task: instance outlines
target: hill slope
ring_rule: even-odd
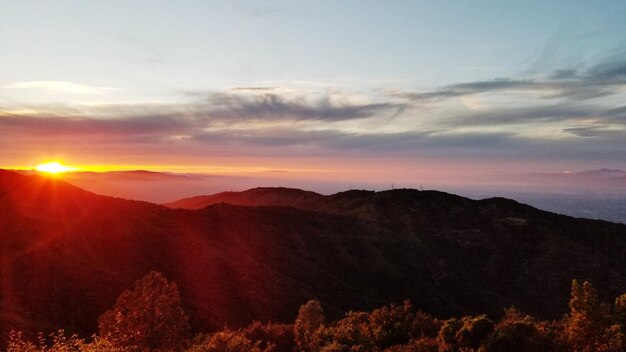
[[[118,294],[150,270],[159,270],[179,285],[184,306],[191,315],[193,326],[204,328],[237,327],[255,320],[291,321],[299,305],[314,297],[320,300],[332,318],[349,309],[368,309],[410,297],[416,306],[441,316],[480,313],[500,314],[501,308],[513,305],[541,317],[556,317],[565,312],[571,278],[592,280],[605,298],[626,291],[626,226],[607,222],[576,219],[545,212],[502,198],[477,201],[435,191],[398,190],[382,192],[350,191],[327,196],[296,190],[262,189],[263,201],[246,200],[246,206],[219,203],[197,210],[171,209],[153,204],[99,196],[54,179],[0,171],[0,325],[5,329],[52,330],[62,327],[85,334],[95,331],[97,316],[114,303]],[[246,198],[254,190],[226,195],[231,199]],[[274,203],[282,206],[248,206]]]
[[[214,204],[225,203],[237,205],[252,206],[262,206],[266,205],[283,206],[289,206],[307,208],[312,204],[324,198],[324,196],[314,192],[288,188],[271,188],[264,187],[251,189],[243,192],[223,192],[211,195],[198,196],[179,200],[174,202],[163,204],[164,206],[175,209],[201,209]]]

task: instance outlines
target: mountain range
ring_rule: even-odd
[[[179,286],[183,305],[197,330],[244,326],[254,320],[281,322],[292,321],[300,305],[313,298],[318,299],[331,319],[346,311],[370,309],[409,298],[416,307],[441,317],[483,313],[498,317],[504,308],[513,305],[540,318],[557,318],[567,311],[567,298],[572,279],[590,280],[606,301],[626,291],[626,225],[597,220],[578,219],[544,211],[504,198],[474,200],[442,192],[398,189],[379,192],[352,190],[327,196],[303,190],[283,188],[260,188],[185,199],[163,205],[97,195],[55,178],[0,170],[0,324],[4,336],[11,329],[52,331],[60,328],[86,335],[95,332],[99,315],[114,304],[118,295],[151,270],[159,271]]]
[[[598,169],[578,172],[538,173],[499,173],[466,177],[462,183],[451,184],[427,182],[428,180],[416,178],[415,182],[402,186],[407,187],[442,190],[474,199],[483,199],[497,196],[510,198],[541,209],[572,216],[626,223],[626,172],[618,169]],[[268,187],[304,187],[323,194],[332,194],[348,188],[357,188],[377,190],[386,190],[393,188],[390,184],[370,183],[341,180],[328,180],[324,181],[308,179],[306,175],[295,175],[288,171],[257,172],[239,174],[215,173],[216,174],[158,172],[142,170],[100,172],[78,171],[63,173],[63,180],[81,188],[98,194],[157,203],[163,203],[200,194],[214,194],[226,190],[244,190],[262,185]],[[18,170],[21,174],[31,175],[39,173],[32,170]]]

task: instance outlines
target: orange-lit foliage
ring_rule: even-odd
[[[274,352],[274,345],[268,345],[264,348],[261,348],[261,342],[259,341],[254,342],[246,337],[243,332],[226,329],[210,334],[201,334],[196,337],[187,351],[190,352]]]
[[[495,330],[484,342],[482,348],[483,352],[497,352],[502,351],[517,352],[564,351],[564,344],[559,344],[559,339],[552,335],[545,325],[536,321],[533,317],[523,314],[515,308],[510,308],[505,310],[505,314],[501,321],[496,325]]]
[[[301,307],[293,325],[253,323],[246,328],[235,330],[226,328],[215,332],[199,334],[189,342],[187,319],[180,309],[176,286],[157,273],[153,272],[137,282],[135,291],[124,291],[113,310],[106,312],[101,320],[101,335],[88,342],[75,335],[68,337],[61,331],[45,338],[41,334],[38,342],[30,342],[19,333],[12,333],[7,352],[81,352],[142,350],[147,351],[230,352],[484,352],[624,352],[624,324],[626,316],[626,294],[617,298],[612,306],[601,303],[590,283],[573,281],[569,312],[561,321],[540,321],[513,308],[506,309],[503,318],[496,324],[484,315],[451,318],[443,322],[425,313],[413,310],[408,301],[401,305],[390,305],[368,312],[348,312],[344,318],[334,322],[325,322],[323,309],[319,301],[311,300]]]
[[[572,283],[571,299],[569,303],[570,311],[569,315],[564,319],[565,327],[565,334],[573,352],[618,351],[623,351],[623,340],[619,326],[611,324],[609,309],[607,305],[600,302],[595,290],[589,282],[585,282],[581,285],[576,279]]]
[[[143,278],[137,281],[133,291],[126,290],[119,297],[113,309],[106,312],[99,318],[99,333],[117,345],[142,351],[166,350],[173,350],[179,348],[188,337],[190,329],[187,317],[180,306],[180,298],[176,284],[168,282],[159,272],[151,272]]]
[[[437,337],[437,341],[440,347],[440,351],[456,351],[456,336],[459,331],[463,325],[461,321],[455,318],[451,318],[443,322],[443,323]]]
[[[422,312],[414,312],[409,302],[405,301],[403,305],[391,305],[376,309],[369,313],[365,312],[350,312],[342,319],[335,323],[325,327],[319,331],[320,339],[324,345],[332,349],[342,348],[352,351],[360,351],[383,350],[388,347],[409,342],[412,338],[418,340],[424,338],[434,338],[439,330],[439,321]]]
[[[295,343],[294,336],[294,328],[293,324],[272,324],[274,323],[262,324],[261,322],[255,321],[247,327],[242,330],[245,336],[252,341],[259,341],[261,349],[265,349],[273,344],[275,352],[291,352]]]
[[[58,332],[52,333],[47,337],[40,333],[37,342],[31,342],[24,338],[22,332],[11,332],[10,339],[7,348],[7,352],[124,352],[128,350],[115,345],[106,339],[98,336],[94,335],[91,342],[87,342],[76,335],[67,336],[63,330],[59,330]]]
[[[315,300],[310,300],[300,308],[294,324],[294,333],[296,345],[298,349],[304,352],[316,352],[319,348],[319,343],[318,332],[325,320],[323,310],[319,302]]]

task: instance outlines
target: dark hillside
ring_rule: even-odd
[[[157,205],[95,195],[55,179],[0,171],[0,320],[5,333],[14,327],[31,331],[64,328],[87,334],[95,331],[97,316],[113,305],[120,292],[151,270],[160,271],[179,285],[183,303],[197,329],[246,326],[252,320],[293,321],[293,313],[310,298],[320,299],[331,318],[351,309],[365,310],[410,298],[416,307],[440,316],[485,313],[499,316],[503,307],[516,306],[540,317],[558,317],[565,312],[572,277],[592,281],[605,299],[626,291],[626,225],[571,218],[545,212],[506,199],[472,200],[436,191],[396,190],[383,192],[349,191],[327,196],[297,190],[267,189],[221,194],[221,200],[197,210],[171,209]],[[233,198],[248,205],[218,204]]]

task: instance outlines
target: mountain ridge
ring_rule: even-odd
[[[441,192],[403,189],[378,192],[353,190],[325,196],[305,191],[278,190],[293,196],[282,199],[267,197],[262,199],[301,205],[233,205],[222,202],[197,210],[173,209],[154,204],[95,195],[57,179],[20,175],[0,171],[0,210],[8,216],[0,217],[0,318],[2,326],[36,331],[63,328],[84,334],[93,333],[98,315],[113,304],[118,294],[152,269],[162,272],[180,287],[183,304],[190,314],[193,325],[202,329],[245,326],[252,320],[292,321],[297,307],[313,297],[320,300],[332,319],[349,310],[364,310],[410,298],[417,307],[443,317],[458,314],[501,314],[503,308],[513,305],[541,317],[557,317],[567,310],[566,298],[572,278],[589,279],[595,283],[604,298],[626,291],[626,225],[572,218],[542,211],[501,197],[477,201]]]

